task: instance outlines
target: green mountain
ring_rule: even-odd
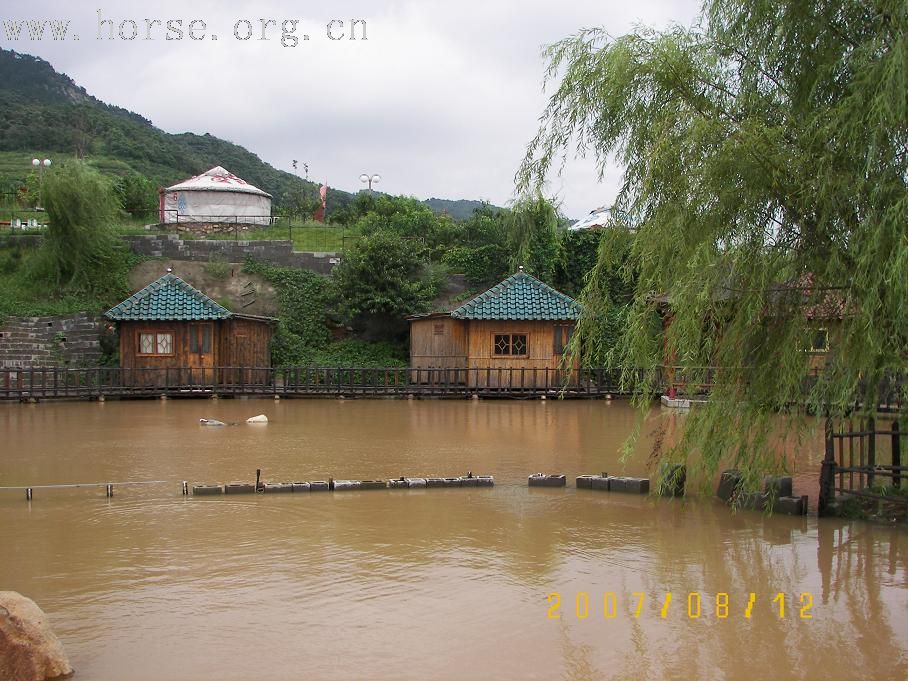
[[[303,182],[311,196],[317,196],[318,185],[273,167],[243,147],[208,134],[168,134],[138,114],[100,101],[41,58],[0,48],[0,193],[12,193],[23,184],[31,168],[32,157],[80,156],[105,173],[121,176],[139,172],[160,186],[167,186],[220,165],[273,195],[278,207],[290,188]],[[437,212],[446,212],[456,219],[468,218],[481,201],[433,199],[424,202]],[[355,195],[341,190],[330,189],[329,213],[349,205]]]
[[[292,174],[274,168],[243,147],[207,134],[167,134],[138,114],[102,102],[89,94],[64,74],[57,73],[48,62],[33,56],[0,49],[0,155],[0,191],[9,192],[22,184],[31,169],[30,161],[33,156],[81,156],[104,172],[117,175],[140,173],[163,187],[220,165],[273,194],[278,204],[291,186],[304,181]],[[352,194],[332,189],[332,205],[338,209],[352,200]],[[307,186],[315,197],[319,185],[308,181]]]
[[[473,214],[475,210],[484,206],[489,206],[486,202],[475,200],[455,200],[435,198],[434,197],[423,201],[436,213],[446,213],[451,216],[454,220],[463,220],[469,218]],[[499,208],[495,206],[491,206],[493,208]]]

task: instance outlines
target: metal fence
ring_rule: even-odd
[[[20,233],[39,232],[45,230],[47,226],[48,217],[45,211],[40,210],[15,208],[11,209],[0,209],[0,231],[5,231],[13,234]]]
[[[130,213],[118,227],[121,234],[154,236],[177,235],[188,240],[288,240],[294,242],[294,250],[306,252],[343,252],[361,237],[342,224],[318,224],[291,216],[271,215],[248,216],[226,215],[186,215],[174,213],[169,222],[160,223],[160,211],[156,210]],[[0,210],[0,234],[5,233],[11,235],[41,234],[46,230],[48,221],[45,211],[17,209]]]

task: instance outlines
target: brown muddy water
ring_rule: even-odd
[[[81,679],[94,681],[424,679],[908,679],[908,532],[864,523],[732,513],[711,498],[671,501],[573,489],[573,475],[594,472],[645,474],[646,450],[623,468],[616,450],[633,426],[635,414],[622,402],[221,401],[0,404],[0,486],[116,481],[167,480],[165,485],[116,489],[112,500],[100,489],[36,490],[30,504],[22,492],[0,492],[0,586],[33,597],[47,613]],[[183,498],[179,483],[252,480],[257,467],[272,481],[492,473],[497,487],[480,488]],[[797,493],[809,493],[814,508],[820,447],[795,460]],[[568,473],[569,489],[529,490],[525,476],[536,471]],[[238,422],[261,412],[272,420],[268,426],[199,427],[199,417]]]

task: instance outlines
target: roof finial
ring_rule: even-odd
[[[166,272],[168,273],[172,273],[173,269],[173,268],[169,266],[166,268]]]
[[[522,265],[521,264],[518,268],[519,273],[523,273],[524,271],[524,266]]]

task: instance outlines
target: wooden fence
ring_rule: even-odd
[[[849,419],[835,424],[828,418],[825,427],[825,456],[821,468],[818,510],[822,516],[838,495],[877,498],[885,491],[888,500],[908,503],[908,497],[888,492],[901,490],[902,478],[908,478],[908,467],[902,466],[901,455],[904,433],[896,420],[881,426],[875,418],[853,420]]]
[[[114,397],[133,398],[166,396],[181,397],[260,395],[293,396],[390,396],[467,397],[471,396],[525,398],[544,396],[563,396],[567,398],[595,398],[619,393],[617,371],[598,368],[564,371],[557,369],[468,368],[448,369],[291,367],[285,368],[227,367],[201,368],[129,368],[107,367],[83,368],[36,368],[0,369],[0,399],[11,400]]]

